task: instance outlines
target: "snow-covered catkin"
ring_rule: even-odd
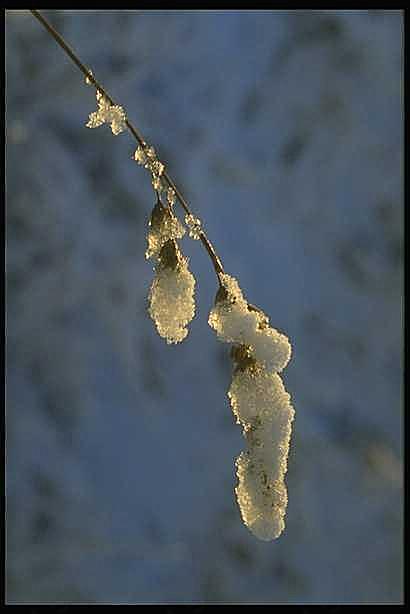
[[[291,347],[286,336],[269,327],[268,317],[257,308],[247,303],[235,279],[225,274],[220,276],[221,286],[216,296],[215,305],[210,314],[209,324],[217,333],[219,339],[233,344],[232,353],[234,372],[228,395],[234,415],[241,426],[248,447],[236,460],[236,470],[238,481],[235,491],[243,522],[258,539],[267,541],[277,538],[283,532],[287,501],[287,493],[284,479],[287,469],[287,461],[294,410],[290,403],[290,396],[286,391],[278,372],[282,370],[290,359]]]
[[[187,326],[194,316],[195,312],[194,292],[195,286],[195,279],[188,269],[188,260],[182,256],[175,240],[168,240],[161,248],[157,265],[155,267],[155,275],[149,293],[149,314],[154,321],[159,335],[165,339],[169,344],[181,342],[188,334]]]
[[[148,299],[149,305],[148,310],[149,314],[154,321],[159,335],[169,343],[179,343],[187,336],[188,332],[187,326],[195,314],[194,292],[195,288],[195,279],[188,269],[188,260],[182,254],[177,242],[185,233],[185,229],[170,209],[164,207],[158,198],[151,214],[147,238],[148,244],[145,256],[156,261],[154,278],[150,288]]]

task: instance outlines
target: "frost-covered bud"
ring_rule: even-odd
[[[216,331],[219,339],[226,342],[241,344],[249,346],[253,357],[269,371],[280,372],[287,364],[291,355],[291,346],[287,337],[269,326],[267,316],[259,309],[249,304],[244,297],[236,279],[226,274],[220,275],[221,286],[217,294],[214,307],[211,311],[208,322],[211,327]]]
[[[256,361],[252,355],[250,346],[242,345],[234,345],[231,349],[231,356],[234,362],[235,367],[236,371],[244,371],[248,369],[252,371],[252,372],[258,370],[258,367]]]
[[[243,522],[256,537],[264,541],[269,541],[279,537],[285,526],[284,520],[287,504],[287,492],[283,480],[271,481],[263,468],[251,451],[247,451],[240,454],[236,461],[236,469],[238,480],[238,484],[235,490]]]
[[[183,226],[175,216],[158,201],[154,207],[150,217],[148,235],[147,234],[148,247],[145,253],[146,258],[158,258],[161,249],[167,241],[174,239],[179,239],[183,237],[185,233],[185,230]]]
[[[158,263],[155,268],[155,276],[149,292],[149,314],[154,321],[159,335],[165,339],[168,344],[181,342],[188,334],[187,326],[195,314],[195,304],[194,299],[195,279],[188,269],[188,260],[182,256],[175,240],[169,240],[162,247],[159,254]]]

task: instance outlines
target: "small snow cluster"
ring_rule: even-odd
[[[187,214],[185,217],[185,222],[188,228],[190,238],[195,240],[199,240],[201,231],[202,231],[201,224],[202,226],[200,219],[191,214]]]
[[[133,157],[135,161],[146,169],[151,173],[151,181],[153,189],[159,194],[163,192],[165,193],[168,204],[172,207],[176,200],[176,194],[174,189],[168,185],[163,175],[165,170],[165,166],[157,157],[154,147],[147,144],[142,145],[144,146],[138,146]]]
[[[118,105],[112,105],[106,97],[97,89],[96,95],[98,110],[89,114],[89,120],[85,126],[89,128],[95,128],[100,126],[105,123],[110,124],[113,135],[117,135],[126,129],[126,115],[124,109]]]
[[[267,316],[257,308],[248,304],[243,295],[236,280],[224,273],[220,276],[221,286],[216,297],[215,306],[210,313],[209,324],[217,333],[219,339],[233,344],[232,353],[234,372],[228,395],[234,415],[241,426],[248,447],[236,460],[236,470],[238,481],[235,491],[243,522],[257,538],[267,541],[277,538],[283,532],[287,501],[287,493],[284,479],[287,469],[287,461],[294,410],[290,403],[290,396],[286,391],[278,374],[290,360],[291,347],[287,338],[274,329],[270,328]]]
[[[188,268],[188,259],[183,256],[178,246],[176,239],[180,239],[185,234],[185,229],[175,216],[158,201],[152,212],[149,224],[147,258],[152,258],[156,261],[154,278],[150,288],[148,299],[149,303],[148,313],[155,323],[159,335],[165,339],[168,344],[181,342],[188,334],[187,326],[195,314],[194,292],[195,288],[195,279]]]

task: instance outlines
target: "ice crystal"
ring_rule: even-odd
[[[93,85],[93,84],[90,78],[89,78],[90,76],[93,77],[93,74],[91,70],[89,70],[88,73],[89,76],[86,76],[85,79],[85,83],[88,85]]]
[[[98,108],[97,112],[92,112],[89,116],[89,120],[86,125],[88,128],[95,128],[105,123],[110,124],[113,135],[117,135],[126,129],[126,115],[124,109],[118,105],[112,105],[106,97],[97,89],[96,96]]]
[[[168,203],[172,206],[175,204],[176,200],[176,195],[175,190],[171,187],[169,187],[167,191],[167,199]]]
[[[143,146],[138,146],[134,154],[134,159],[136,162],[152,172],[152,174],[161,175],[164,169],[164,165],[156,159],[156,153],[154,147],[147,144]]]
[[[216,303],[209,316],[209,324],[217,333],[219,339],[226,342],[231,343],[247,345],[251,347],[253,357],[265,366],[266,370],[280,372],[289,361],[291,353],[291,347],[287,337],[268,325],[269,320],[263,312],[254,306],[250,306],[244,297],[236,279],[223,273],[220,277],[221,283],[221,288],[217,296]]]
[[[195,279],[188,269],[188,261],[182,255],[175,241],[170,240],[162,246],[159,256],[159,261],[155,268],[155,276],[149,292],[149,314],[154,321],[159,335],[165,339],[168,344],[181,342],[188,334],[187,326],[195,314],[194,292],[195,286]]]
[[[143,165],[146,163],[147,157],[144,149],[140,145],[136,150],[134,154],[134,159],[138,164]]]
[[[151,214],[148,233],[147,237],[148,245],[145,255],[147,259],[152,258],[158,258],[162,248],[167,241],[174,239],[179,239],[183,237],[185,233],[185,229],[179,220],[167,209],[159,202],[157,202]]]
[[[162,181],[160,177],[155,175],[153,175],[152,178],[152,185],[154,189],[154,190],[159,192],[162,191]]]
[[[154,147],[146,144],[144,150],[145,148],[145,151],[147,159],[147,164],[151,164],[152,162],[156,160],[156,153]]]
[[[201,231],[201,222],[199,218],[197,218],[191,214],[187,214],[185,217],[185,222],[188,227],[189,231],[189,235],[192,239],[197,240],[199,240]]]
[[[155,159],[150,164],[150,169],[153,175],[160,177],[162,175],[165,168],[164,166],[159,160]]]

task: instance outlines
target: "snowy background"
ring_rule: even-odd
[[[228,272],[237,277],[247,297],[270,315],[272,325],[290,336],[294,355],[283,375],[296,411],[287,478],[289,501],[285,532],[276,542],[260,543],[242,524],[234,493],[234,460],[245,444],[225,396],[231,378],[228,351],[206,324],[217,286],[209,259],[199,243],[184,238],[182,245],[197,279],[197,313],[184,344],[167,347],[145,311],[153,265],[145,260],[147,218],[154,203],[148,175],[130,159],[136,145],[128,133],[113,137],[107,125],[92,131],[83,127],[95,105],[94,91],[39,23],[26,11],[6,12],[7,227],[7,600],[11,603],[400,603],[402,599],[403,170],[402,13],[380,10],[335,12],[44,11],[154,147],[203,223]]]

